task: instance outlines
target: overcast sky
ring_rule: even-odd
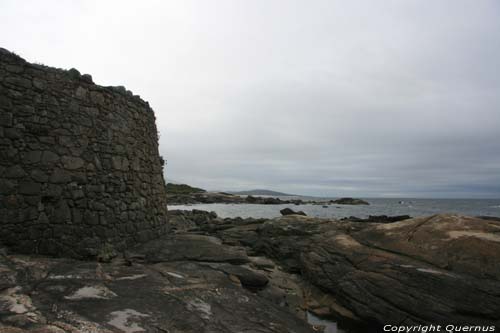
[[[160,136],[160,153],[167,159],[166,178],[210,189],[231,190],[265,188],[301,194],[338,196],[471,197],[500,197],[500,0],[429,0],[306,1],[260,0],[92,1],[38,1],[0,0],[0,46],[16,52],[29,61],[68,69],[74,67],[93,76],[95,82],[102,85],[123,85],[149,102],[155,111]]]

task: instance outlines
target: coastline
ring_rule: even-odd
[[[91,327],[100,332],[114,332],[114,328],[133,327],[150,332],[159,327],[169,330],[182,323],[187,331],[196,331],[203,325],[227,333],[245,329],[258,329],[263,332],[286,332],[291,324],[297,332],[318,332],[326,327],[307,325],[308,313],[347,332],[364,332],[383,331],[383,325],[450,325],[480,325],[499,326],[498,308],[500,300],[495,291],[500,290],[500,269],[497,258],[500,248],[500,239],[496,233],[500,226],[500,222],[457,215],[435,215],[398,221],[377,222],[325,219],[306,216],[290,215],[272,219],[238,218],[221,218],[211,212],[169,210],[169,220],[173,228],[170,235],[127,250],[100,257],[101,262],[31,256],[3,253],[1,259],[3,293],[0,297],[2,304],[7,304],[2,320],[16,333],[15,327],[31,333],[42,327],[52,332],[71,327],[77,331]],[[167,320],[166,304],[177,313],[175,322]],[[111,304],[121,304],[121,314],[105,312]],[[264,327],[242,318],[255,316]],[[125,316],[120,327],[113,316]],[[22,271],[30,272],[26,279],[18,279]]]

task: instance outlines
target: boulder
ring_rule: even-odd
[[[369,215],[368,218],[360,218],[353,216],[346,218],[341,219],[344,220],[356,222],[363,222],[382,223],[387,223],[396,222],[409,219],[412,218],[408,215],[398,215],[394,216],[380,215]]]
[[[281,210],[280,209],[280,213],[284,216],[289,215],[298,215],[307,216],[307,214],[302,211],[295,211],[290,208],[285,208]]]

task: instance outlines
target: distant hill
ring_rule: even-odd
[[[275,191],[263,189],[253,189],[255,190],[241,191],[233,191],[229,192],[229,193],[237,195],[242,195],[263,196],[297,196],[293,194],[289,194]]]
[[[179,184],[167,183],[166,188],[166,190],[167,194],[180,195],[184,195],[196,193],[201,193],[206,192],[205,190],[187,185],[185,184]]]

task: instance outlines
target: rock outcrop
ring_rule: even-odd
[[[123,259],[117,259],[111,263],[86,262],[69,259],[41,258],[11,255],[0,257],[0,332],[7,333],[78,333],[83,332],[116,333],[151,332],[219,332],[223,333],[244,332],[282,332],[311,333],[315,332],[311,326],[287,308],[274,303],[271,297],[263,297],[254,293],[269,283],[268,277],[250,268],[223,263],[196,261],[171,260],[150,262],[142,256],[130,254]],[[282,300],[287,298],[282,290],[277,296]],[[271,287],[280,290],[274,283]]]
[[[335,199],[337,200],[331,200],[330,203],[334,204],[353,205],[368,205],[370,204],[366,201],[361,199],[345,197],[346,198]]]
[[[307,214],[302,211],[295,211],[290,208],[285,208],[281,210],[280,211],[281,215],[285,216],[288,215],[297,215],[306,216]]]
[[[417,324],[500,325],[500,262],[497,257],[500,252],[500,222],[456,215],[439,215],[387,223],[360,222],[329,220],[293,215],[289,215],[264,222],[252,220],[214,220],[198,227],[205,233],[219,237],[226,244],[246,246],[252,255],[266,256],[273,259],[289,272],[300,274],[331,297],[329,305],[321,312],[374,327],[385,324]]]
[[[89,75],[82,75],[75,69],[67,71],[29,63],[5,49],[0,49],[0,223],[0,242],[20,252],[80,257],[97,256],[102,249],[114,248],[119,250],[160,236],[168,232],[165,188],[162,170],[162,160],[158,153],[158,140],[154,113],[148,104],[122,87],[104,87],[95,85]]]
[[[182,193],[167,193],[167,196],[169,205],[179,205],[202,204],[224,203],[231,204],[259,204],[268,205],[291,204],[300,204],[305,202],[301,200],[285,200],[278,198],[269,197],[245,196],[241,196],[223,192],[204,192]]]
[[[456,215],[439,215],[388,223],[340,221],[292,215],[270,220],[258,219],[221,219],[212,213],[200,211],[191,212],[171,211],[172,219],[190,220],[188,228],[177,228],[176,233],[132,248],[108,263],[0,254],[0,331],[5,332],[52,332],[59,333],[87,331],[106,332],[140,331],[155,332],[224,332],[247,331],[272,332],[311,332],[319,330],[306,323],[307,312],[352,326],[351,332],[377,332],[383,324],[416,325],[423,324],[500,326],[500,265],[497,257],[500,252],[500,222]]]

